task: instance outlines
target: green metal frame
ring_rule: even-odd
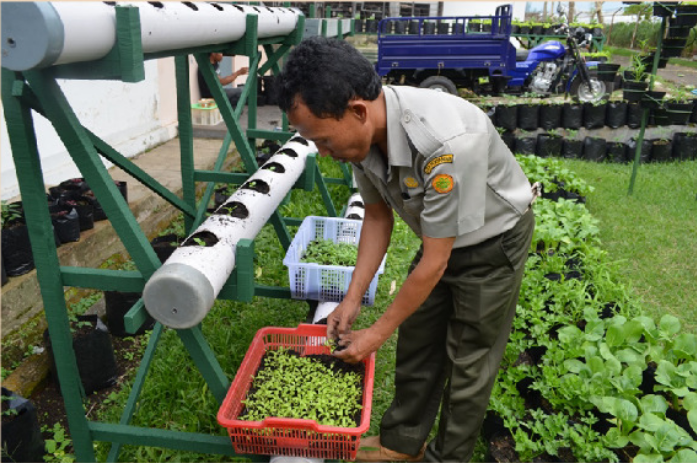
[[[633,163],[632,172],[628,189],[628,195],[632,195],[638,171],[638,168],[641,161],[641,154],[645,131],[649,118],[650,109],[646,106],[643,110],[641,126],[637,140],[634,159]],[[657,42],[652,69],[650,76],[649,86],[648,90],[652,92],[655,81],[656,74],[658,69],[662,47],[662,43],[666,28],[667,17],[662,17],[660,31]]]
[[[77,368],[64,293],[64,286],[142,293],[144,285],[161,264],[148,240],[110,176],[100,157],[105,157],[184,213],[186,226],[189,232],[202,222],[216,182],[239,184],[256,171],[255,140],[262,137],[286,142],[291,133],[262,131],[256,128],[256,78],[249,79],[237,108],[232,108],[207,58],[209,52],[249,56],[250,76],[279,72],[278,60],[303,38],[304,17],[300,17],[295,31],[287,36],[264,39],[257,39],[257,16],[248,15],[245,34],[238,42],[145,55],[140,40],[140,21],[137,7],[116,7],[117,42],[113,50],[103,59],[87,63],[68,64],[24,73],[2,69],[2,101],[39,282],[59,380],[77,461],[95,461],[93,441],[112,442],[107,461],[116,461],[122,444],[142,445],[234,456],[233,448],[228,437],[129,426],[163,328],[158,322],[155,326],[118,425],[87,420],[83,403],[85,395]],[[182,200],[80,123],[57,82],[57,78],[103,79],[138,82],[145,78],[144,60],[175,56],[183,198]],[[94,192],[138,270],[127,271],[60,266],[51,220],[46,205],[45,187],[31,110],[44,115],[53,125],[71,157]],[[189,87],[188,54],[194,55],[225,121],[228,130],[213,171],[195,170]],[[218,298],[251,301],[253,296],[290,298],[290,288],[256,285],[253,272],[254,242],[241,239],[236,248],[236,267]],[[203,336],[200,326],[176,331],[217,401],[221,404],[231,384]],[[318,185],[329,215],[336,216],[336,210],[327,189],[327,183],[342,183],[350,187],[350,176],[345,172],[344,179],[324,179],[312,154],[307,161],[305,171],[294,187],[310,191]],[[235,143],[248,174],[235,174],[221,172],[231,142]],[[270,219],[285,249],[292,241],[286,225],[298,225],[302,219],[281,217],[277,210]],[[134,333],[145,321],[147,314],[141,298],[125,316],[125,329]],[[248,129],[244,134],[238,120],[246,102],[249,114]],[[196,182],[208,183],[206,189],[197,206]],[[262,65],[258,46],[264,47],[268,60]],[[253,460],[265,461],[268,457],[244,456]]]

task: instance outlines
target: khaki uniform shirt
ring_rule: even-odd
[[[384,91],[386,96],[388,150],[387,162],[374,145],[364,161],[353,164],[356,183],[366,204],[384,201],[394,209],[418,236],[435,238],[456,237],[454,248],[477,244],[512,228],[533,200],[530,183],[512,154],[485,113],[471,103],[447,93],[401,86],[395,87],[385,86]]]

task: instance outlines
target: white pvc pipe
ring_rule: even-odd
[[[240,239],[254,239],[304,171],[307,155],[317,152],[315,145],[297,136],[292,138],[238,189],[216,212],[235,205],[237,211],[246,209],[247,217],[239,218],[224,214],[213,214],[199,226],[154,274],[145,285],[143,296],[146,309],[157,320],[166,326],[179,329],[190,328],[201,322],[212,306],[220,291],[235,267],[235,249]],[[213,246],[187,245],[194,242],[193,238],[208,233],[214,235],[218,241]],[[268,186],[268,192],[259,192],[244,187],[253,183]],[[274,170],[265,168],[273,165],[279,167]],[[294,157],[284,153],[295,153]]]
[[[319,321],[325,318],[334,311],[339,304],[338,302],[324,301],[326,302],[319,302],[314,315],[312,323],[315,324]]]
[[[116,23],[114,6],[101,2],[1,2],[2,66],[11,70],[20,71],[60,64],[90,61],[103,58],[116,44]],[[257,37],[262,38],[287,35],[294,31],[300,14],[299,10],[280,7],[260,7],[201,2],[123,2],[116,5],[138,7],[141,27],[140,34],[144,54],[201,46],[233,42],[240,39],[246,31],[246,18],[248,14],[258,16]]]
[[[358,220],[362,220],[365,216],[365,209],[363,200],[359,193],[355,193],[351,195],[348,201],[346,210],[344,214],[344,218],[354,219]]]

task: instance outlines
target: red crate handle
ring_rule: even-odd
[[[268,417],[261,422],[263,427],[264,426],[280,428],[305,429],[311,430],[313,431],[317,431],[319,425],[314,420],[302,419],[284,418],[272,417]]]

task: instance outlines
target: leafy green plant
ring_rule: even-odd
[[[4,227],[9,223],[21,219],[22,215],[19,205],[15,203],[10,204],[2,200],[1,205],[1,226]]]
[[[358,252],[357,246],[347,243],[336,243],[328,239],[318,239],[310,242],[307,247],[300,261],[304,263],[314,263],[322,265],[351,266],[355,266]]]
[[[55,423],[53,428],[49,431],[53,433],[53,439],[45,439],[46,449],[46,455],[44,455],[44,461],[48,462],[69,463],[75,462],[76,460],[75,456],[67,451],[72,447],[72,440],[66,436],[65,430],[60,423]],[[44,433],[48,430],[46,426],[41,428]]]
[[[268,417],[277,417],[315,420],[318,424],[345,427],[354,427],[358,424],[354,417],[362,409],[361,400],[362,393],[361,376],[357,373],[327,366],[312,356],[301,356],[295,352],[284,348],[267,351],[262,361],[262,366],[255,375],[249,394],[243,401],[245,408],[239,418],[246,421],[261,421]]]

